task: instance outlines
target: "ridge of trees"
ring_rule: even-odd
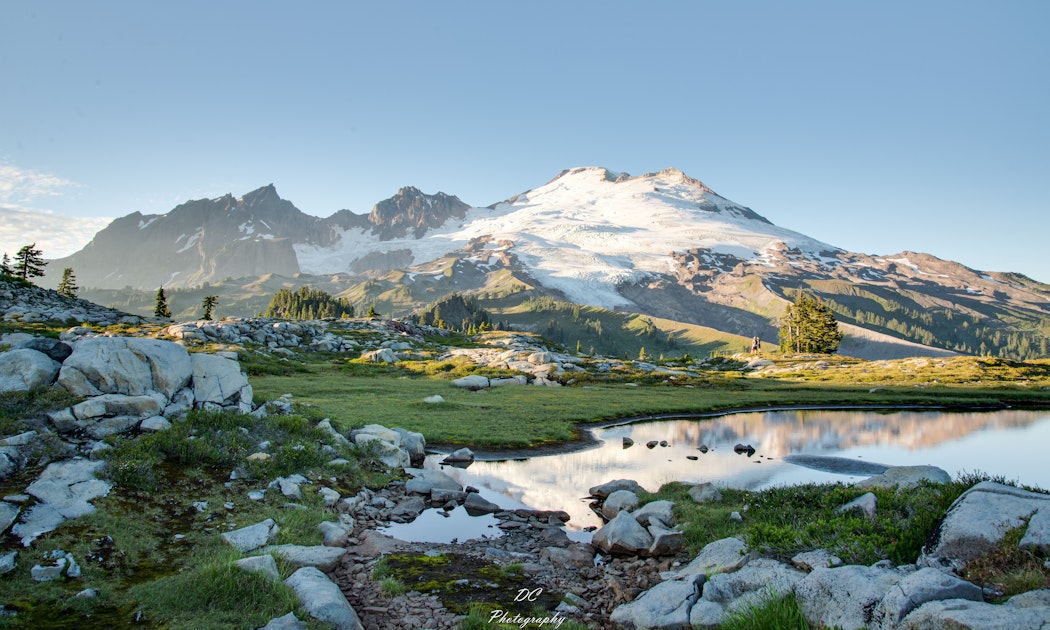
[[[354,306],[345,298],[334,297],[322,290],[314,289],[304,286],[295,291],[287,289],[280,289],[275,293],[263,314],[264,317],[268,317],[288,319],[303,319],[307,320],[334,317],[354,317],[355,311]]]

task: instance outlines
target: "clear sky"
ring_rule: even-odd
[[[404,185],[454,194],[472,205],[487,205],[542,184],[567,167],[596,165],[637,174],[674,166],[780,225],[849,250],[875,254],[922,251],[984,270],[1018,271],[1050,283],[1050,201],[1050,3],[1042,0],[825,2],[799,1],[345,2],[184,1],[174,2],[18,2],[0,2],[0,249],[12,252],[33,238],[49,257],[72,253],[111,218],[134,212],[162,213],[189,199],[242,194],[269,183],[306,213],[324,217],[344,208],[363,213]]]

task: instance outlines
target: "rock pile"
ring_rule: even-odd
[[[137,325],[143,323],[143,318],[111,309],[83,300],[65,297],[52,290],[0,280],[0,320],[26,323],[55,321],[67,324],[89,322],[102,326],[113,324],[126,324]]]

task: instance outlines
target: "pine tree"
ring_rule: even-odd
[[[827,305],[799,292],[794,303],[790,305],[780,322],[779,338],[781,352],[812,353],[832,353],[836,351],[842,338],[842,334],[831,310]]]
[[[65,268],[61,279],[56,290],[59,294],[69,298],[76,299],[79,289],[76,283],[76,279],[74,274],[72,268]]]
[[[378,318],[379,316],[378,312],[376,310],[374,305],[370,305],[368,310],[367,313],[367,317],[370,318]]]
[[[165,294],[163,287],[159,287],[157,292],[154,312],[154,316],[162,318],[171,318],[171,312],[168,306]]]
[[[11,264],[10,258],[6,252],[4,252],[2,259],[0,262],[0,274],[9,276],[13,276],[14,274]]]
[[[41,277],[45,275],[43,269],[46,264],[41,255],[43,251],[35,249],[35,243],[23,246],[17,253],[15,258],[14,275],[27,281],[33,277]]]
[[[217,296],[210,295],[205,297],[202,302],[203,314],[202,319],[207,320],[212,319],[212,311],[217,302]]]

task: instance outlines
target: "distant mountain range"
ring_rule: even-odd
[[[270,276],[321,287],[363,306],[375,304],[389,313],[402,315],[454,292],[475,294],[487,308],[508,312],[537,297],[682,322],[775,342],[773,322],[798,289],[828,300],[849,334],[842,351],[886,355],[886,343],[897,347],[898,354],[936,354],[942,351],[1022,357],[1046,356],[1050,328],[1050,286],[1014,273],[985,272],[911,251],[884,257],[850,252],[775,225],[752,210],[722,197],[700,182],[673,168],[636,177],[592,167],[566,170],[546,184],[487,207],[473,207],[444,192],[430,195],[408,186],[362,215],[345,210],[323,219],[304,214],[269,185],[242,196],[190,201],[162,215],[131,214],[114,221],[79,252],[53,262],[51,269],[73,267],[81,287],[151,291],[221,283],[231,291],[261,284]]]

